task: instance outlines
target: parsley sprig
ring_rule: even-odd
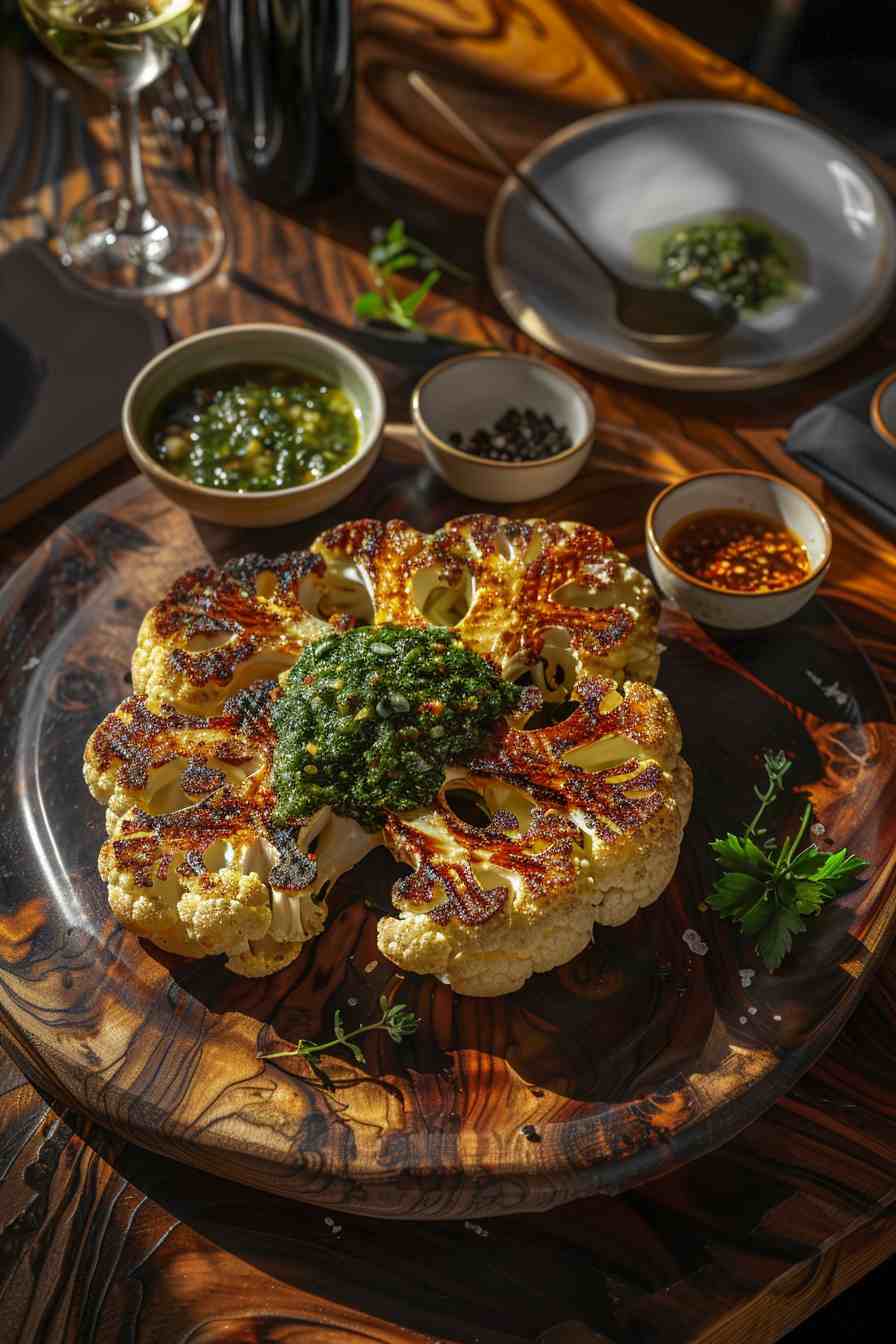
[[[355,302],[355,314],[363,320],[388,323],[423,339],[435,339],[466,347],[485,348],[478,343],[447,336],[422,325],[417,318],[417,312],[444,273],[467,283],[472,283],[472,276],[437,253],[426,244],[408,235],[403,221],[397,218],[384,230],[380,229],[373,231],[373,243],[367,255],[375,288],[358,296]],[[401,296],[392,284],[392,277],[399,273],[416,269],[425,273],[420,283],[408,294]]]
[[[800,849],[812,820],[812,804],[806,804],[797,832],[779,845],[760,823],[782,793],[791,762],[782,752],[765,752],[763,760],[766,779],[765,788],[753,787],[760,806],[749,824],[739,836],[729,833],[709,846],[724,872],[715,882],[707,904],[723,917],[737,923],[745,933],[756,936],[756,949],[770,972],[778,968],[791,949],[793,936],[806,931],[804,916],[817,916],[829,901],[854,886],[859,873],[868,866],[866,861],[848,853],[845,848],[835,853],[822,853],[814,843]]]
[[[382,1016],[375,1022],[366,1024],[345,1032],[342,1010],[337,1009],[334,1014],[333,1028],[334,1036],[331,1040],[321,1043],[299,1039],[296,1045],[286,1050],[264,1054],[258,1058],[269,1059],[298,1056],[311,1059],[324,1052],[340,1046],[346,1047],[360,1065],[365,1063],[364,1054],[355,1041],[357,1037],[372,1031],[385,1031],[394,1042],[398,1043],[415,1033],[419,1025],[419,1018],[402,1002],[390,1005],[384,994],[379,1001]]]

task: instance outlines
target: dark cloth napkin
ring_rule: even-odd
[[[44,244],[26,239],[0,255],[0,519],[5,505],[40,480],[46,482],[62,471],[67,487],[92,472],[83,455],[91,445],[117,427],[127,386],[142,366],[168,343],[163,322],[140,303],[91,290],[67,272]]]
[[[875,389],[892,369],[886,368],[801,416],[794,423],[785,446],[787,452],[798,462],[824,479],[835,493],[850,503],[861,507],[882,527],[896,533],[896,450],[877,434],[870,421],[870,406]]]

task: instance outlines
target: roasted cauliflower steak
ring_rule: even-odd
[[[108,836],[98,858],[111,909],[122,924],[168,951],[191,957],[225,954],[228,968],[243,976],[264,976],[288,964],[326,925],[328,892],[336,880],[380,843],[412,871],[393,886],[394,915],[379,921],[380,951],[403,970],[434,975],[462,994],[497,995],[517,989],[533,974],[566,963],[590,941],[595,925],[621,925],[660,896],[673,874],[692,795],[674,709],[656,688],[658,604],[651,585],[605,535],[586,525],[474,515],[452,521],[430,537],[397,520],[349,522],[326,532],[307,550],[268,560],[255,556],[186,573],[144,618],[132,662],[133,693],[93,733],[85,749],[84,779],[105,808]],[[271,771],[276,740],[271,711],[282,692],[280,682],[308,645],[360,623],[448,627],[503,678],[528,682],[517,709],[497,723],[485,747],[449,768],[431,805],[388,815],[381,831],[372,833],[328,807],[278,825]]]

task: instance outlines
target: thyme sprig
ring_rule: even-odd
[[[349,1031],[345,1030],[342,1011],[338,1009],[334,1012],[333,1029],[334,1035],[331,1040],[319,1043],[301,1039],[293,1046],[286,1050],[261,1054],[258,1058],[271,1059],[296,1056],[312,1059],[324,1052],[343,1046],[350,1051],[358,1063],[365,1064],[364,1054],[355,1042],[358,1037],[373,1031],[385,1031],[393,1042],[398,1043],[417,1032],[419,1020],[406,1004],[400,1002],[390,1005],[384,994],[379,1001],[381,1016],[377,1021],[365,1024]]]

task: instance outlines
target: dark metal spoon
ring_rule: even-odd
[[[641,343],[671,351],[706,344],[723,336],[737,321],[737,310],[717,293],[701,287],[679,290],[634,284],[615,273],[531,178],[514,167],[438,94],[423,75],[415,71],[407,76],[411,87],[423,98],[498,171],[514,180],[536,200],[602,275],[614,291],[617,322],[627,335]]]

